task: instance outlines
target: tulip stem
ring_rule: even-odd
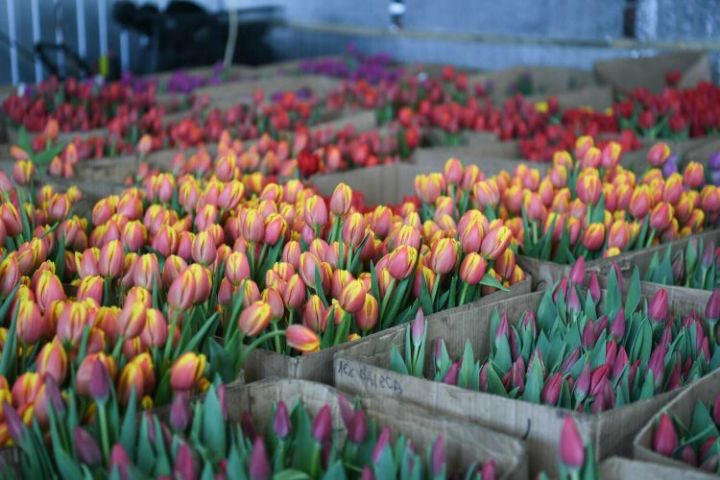
[[[276,336],[273,338],[275,346],[275,349],[277,353],[281,353],[282,347],[281,349],[280,336]],[[273,333],[278,331],[277,322],[278,321],[273,321],[271,322],[272,326],[272,329]]]
[[[176,328],[177,319],[179,312],[173,312],[170,324],[168,331],[168,335],[163,355],[163,364],[166,364],[168,362]]]
[[[242,351],[239,356],[240,360],[240,366],[242,366],[250,353],[260,345],[267,340],[274,337],[284,336],[286,334],[285,330],[279,330],[270,332],[259,337],[242,349]]]
[[[465,301],[465,298],[467,294],[469,285],[468,283],[463,281],[463,284],[461,288],[460,293],[459,299],[457,305],[459,306],[464,305]]]
[[[108,463],[109,461],[109,454],[110,450],[109,445],[109,436],[107,422],[107,416],[105,406],[105,400],[96,400],[98,415],[98,420],[100,425],[101,435],[101,443],[104,457]]]

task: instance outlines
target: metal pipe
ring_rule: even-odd
[[[76,0],[76,14],[77,36],[78,53],[81,58],[86,58],[87,52],[86,26],[85,23],[85,0]]]
[[[31,0],[31,4],[32,34],[34,44],[38,44],[41,40],[41,33],[39,9],[38,0]],[[34,63],[35,83],[41,83],[43,76],[42,63],[38,55],[34,55]]]
[[[8,37],[10,44],[11,81],[13,85],[17,85],[19,82],[19,67],[18,62],[17,41],[15,19],[15,9],[14,0],[7,0],[8,30]]]
[[[386,37],[395,39],[402,38],[413,40],[429,40],[466,43],[510,44],[531,45],[546,45],[585,48],[603,48],[629,50],[696,51],[700,52],[713,51],[720,51],[720,42],[716,41],[681,40],[663,41],[659,40],[645,41],[618,38],[614,39],[573,39],[493,34],[455,32],[410,30],[392,31],[384,28],[356,27],[352,26],[291,21],[279,21],[279,25],[298,30],[368,37]]]

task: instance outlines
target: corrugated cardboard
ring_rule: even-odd
[[[660,93],[665,86],[665,74],[671,71],[680,71],[682,76],[679,86],[683,88],[693,87],[702,81],[711,81],[712,77],[710,64],[707,55],[701,52],[680,52],[641,58],[622,58],[595,62],[594,71],[599,81],[608,84],[614,88],[617,93],[626,94],[637,87],[644,87],[655,93]]]
[[[623,153],[620,161],[621,165],[634,171],[641,174],[651,168],[647,161],[647,155],[652,146],[659,142],[667,143],[670,147],[672,153],[678,156],[678,164],[681,168],[687,162],[686,157],[694,151],[699,151],[698,149],[703,148],[709,141],[709,137],[698,137],[685,140],[677,140],[659,139],[655,140],[645,139],[641,139],[642,146],[635,151]],[[706,157],[704,163],[708,162]]]
[[[599,461],[613,454],[629,454],[634,436],[654,412],[677,395],[681,390],[665,393],[651,399],[637,402],[599,414],[580,413],[474,391],[394,372],[389,368],[391,347],[394,343],[403,352],[406,332],[402,329],[393,329],[371,340],[360,340],[335,356],[335,385],[341,390],[364,395],[379,395],[415,403],[442,413],[457,415],[482,425],[526,440],[531,474],[546,471],[554,478],[558,475],[557,458],[560,433],[565,415],[573,415],[583,438],[593,443]],[[436,338],[444,338],[451,357],[461,356],[467,339],[471,342],[476,358],[487,358],[489,352],[490,318],[494,309],[507,312],[510,320],[514,322],[527,310],[536,310],[544,293],[535,292],[503,302],[441,318],[428,324],[427,345],[432,345]],[[696,302],[676,299],[669,307],[675,314],[682,314],[701,307]],[[429,368],[433,356],[428,354],[425,365]]]
[[[310,354],[297,357],[292,357],[267,350],[257,349],[250,354],[244,366],[245,377],[247,381],[253,381],[273,377],[303,379],[333,384],[333,356],[337,353],[342,352],[354,343],[346,343],[334,347]],[[440,312],[427,317],[429,322],[448,318],[452,318],[456,315],[471,315],[484,305],[497,303],[508,299],[526,294],[530,291],[531,280],[529,279],[511,287],[507,292],[499,291],[481,298],[469,304]],[[404,331],[405,325],[393,327],[383,332],[378,332],[370,335],[365,339],[381,338],[385,332],[396,330]]]
[[[499,479],[523,480],[527,478],[527,467],[525,449],[521,442],[510,437],[449,417],[439,417],[424,409],[390,399],[362,398],[362,404],[369,419],[377,420],[379,427],[389,427],[394,437],[401,433],[414,444],[418,452],[428,452],[437,435],[444,436],[449,471],[465,470],[474,463],[495,458]],[[346,435],[338,404],[340,392],[330,387],[312,382],[293,380],[269,380],[248,385],[243,387],[226,391],[229,421],[239,422],[243,412],[249,411],[256,427],[267,425],[272,421],[272,406],[282,399],[290,408],[300,401],[313,416],[326,404],[332,408],[333,428],[341,428],[341,435]]]
[[[519,165],[523,164],[539,169],[542,176],[547,170],[549,164],[528,162],[519,158],[501,157],[493,156],[481,145],[476,146],[469,146],[426,148],[417,149],[413,154],[411,162],[431,171],[442,171],[445,163],[449,158],[457,158],[465,165],[476,165],[488,176],[495,175],[504,170],[511,172]],[[495,147],[493,143],[491,150]]]
[[[518,85],[522,82],[526,82],[531,88],[530,95],[541,94],[554,94],[582,88],[595,84],[592,73],[584,70],[554,67],[529,66],[520,66],[493,72],[482,73],[469,77],[469,83],[473,85],[479,83],[489,88],[489,95],[496,100],[519,92]],[[525,76],[529,80],[522,80]]]
[[[661,413],[668,413],[686,425],[690,425],[695,405],[699,402],[712,405],[716,397],[720,392],[720,371],[715,371],[694,383],[685,389],[682,394],[678,396],[653,415],[646,423],[644,427],[637,435],[633,443],[635,459],[652,463],[685,469],[687,471],[702,473],[703,472],[679,460],[661,455],[653,451],[652,446],[653,435]]]
[[[619,457],[613,457],[600,464],[600,477],[604,480],[676,480],[680,479],[693,480],[710,480],[715,479],[718,477],[682,468],[683,469],[634,460],[631,460]]]
[[[630,278],[633,269],[637,266],[643,279],[654,254],[664,255],[667,248],[670,247],[673,253],[684,250],[690,240],[694,238],[701,239],[706,243],[710,241],[720,242],[720,229],[714,229],[699,234],[647,248],[642,250],[626,252],[614,257],[586,261],[586,270],[598,273],[601,281],[609,275],[613,262],[618,266],[624,277]],[[571,265],[563,265],[555,262],[519,255],[517,261],[520,266],[531,275],[537,287],[550,285],[564,277],[569,275]]]
[[[590,108],[595,111],[603,111],[613,105],[613,93],[611,88],[606,86],[590,85],[577,90],[556,94],[543,94],[528,96],[527,100],[533,102],[539,102],[546,101],[550,95],[554,96],[557,99],[560,110],[572,108],[581,108],[585,107]]]

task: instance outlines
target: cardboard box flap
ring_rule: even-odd
[[[720,392],[720,370],[709,374],[692,384],[651,418],[637,435],[634,442],[634,457],[640,460],[658,464],[672,466],[701,474],[701,470],[695,469],[679,460],[656,453],[652,448],[652,443],[655,427],[661,414],[668,413],[677,418],[685,425],[690,425],[695,405],[699,402],[712,406],[715,398]]]
[[[450,417],[438,417],[419,407],[402,403],[391,399],[363,398],[362,403],[369,418],[374,419],[383,427],[388,426],[395,435],[403,434],[417,446],[419,451],[424,452],[431,445],[437,435],[444,435],[449,466],[454,469],[466,468],[475,462],[495,458],[502,478],[515,479],[526,478],[525,450],[521,442],[481,427],[468,425]],[[260,420],[256,425],[266,424],[272,417],[272,407],[282,399],[290,408],[298,402],[302,402],[311,414],[315,414],[326,404],[330,406],[333,414],[333,425],[337,428],[343,425],[338,404],[340,393],[331,387],[312,382],[297,380],[269,380],[248,385],[244,388],[233,390],[228,402],[228,413],[230,421],[239,421],[243,412],[249,411],[255,420]],[[341,435],[346,435],[343,427]]]
[[[712,77],[709,61],[706,54],[699,52],[678,52],[648,57],[634,58],[622,58],[610,60],[599,61],[595,63],[594,70],[599,81],[611,85],[617,92],[626,94],[638,87],[644,87],[655,93],[661,93],[665,86],[665,74],[672,71],[680,71],[683,75],[680,85],[683,89],[693,86],[702,81],[711,81]]]
[[[600,464],[600,477],[604,480],[624,480],[628,479],[639,480],[676,480],[681,478],[688,480],[707,480],[716,479],[716,476],[706,474],[689,470],[685,468],[681,469],[673,467],[658,465],[647,462],[627,459],[619,457],[613,457]]]

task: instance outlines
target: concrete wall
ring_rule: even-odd
[[[625,0],[405,0],[407,10],[404,19],[405,29],[411,31],[469,33],[548,38],[579,42],[621,38]],[[596,59],[620,56],[650,54],[650,50],[619,50],[589,46],[555,46],[531,44],[514,45],[506,43],[452,42],[433,39],[418,40],[398,38],[390,35],[373,37],[322,33],[281,27],[271,33],[272,44],[282,59],[339,52],[351,41],[365,52],[386,52],[404,61],[448,62],[473,67],[493,69],[520,64],[547,64],[589,68]],[[638,0],[637,31],[639,37],[648,40],[714,40],[720,43],[720,11],[715,0]],[[201,0],[211,11],[232,5],[275,4],[283,6],[287,20],[304,24],[324,24],[383,29],[389,25],[388,0]],[[73,48],[78,48],[77,8],[81,3],[85,11],[85,41],[87,57],[95,64],[100,52],[98,5],[107,2],[108,28],[107,43],[112,56],[120,57],[120,30],[108,19],[113,0],[62,0],[62,29],[67,43]],[[53,0],[0,0],[0,35],[8,35],[8,1],[13,3],[18,45],[32,51],[33,37],[31,3],[37,1],[40,14],[40,33],[43,40],[53,41],[55,37]],[[11,83],[12,71],[8,46],[0,38],[0,83]],[[131,32],[127,37],[130,46],[128,63],[131,68],[142,65],[144,52],[140,49],[140,38]],[[20,82],[33,82],[36,77],[34,60],[20,55],[18,65]],[[169,0],[154,0],[162,8]]]

